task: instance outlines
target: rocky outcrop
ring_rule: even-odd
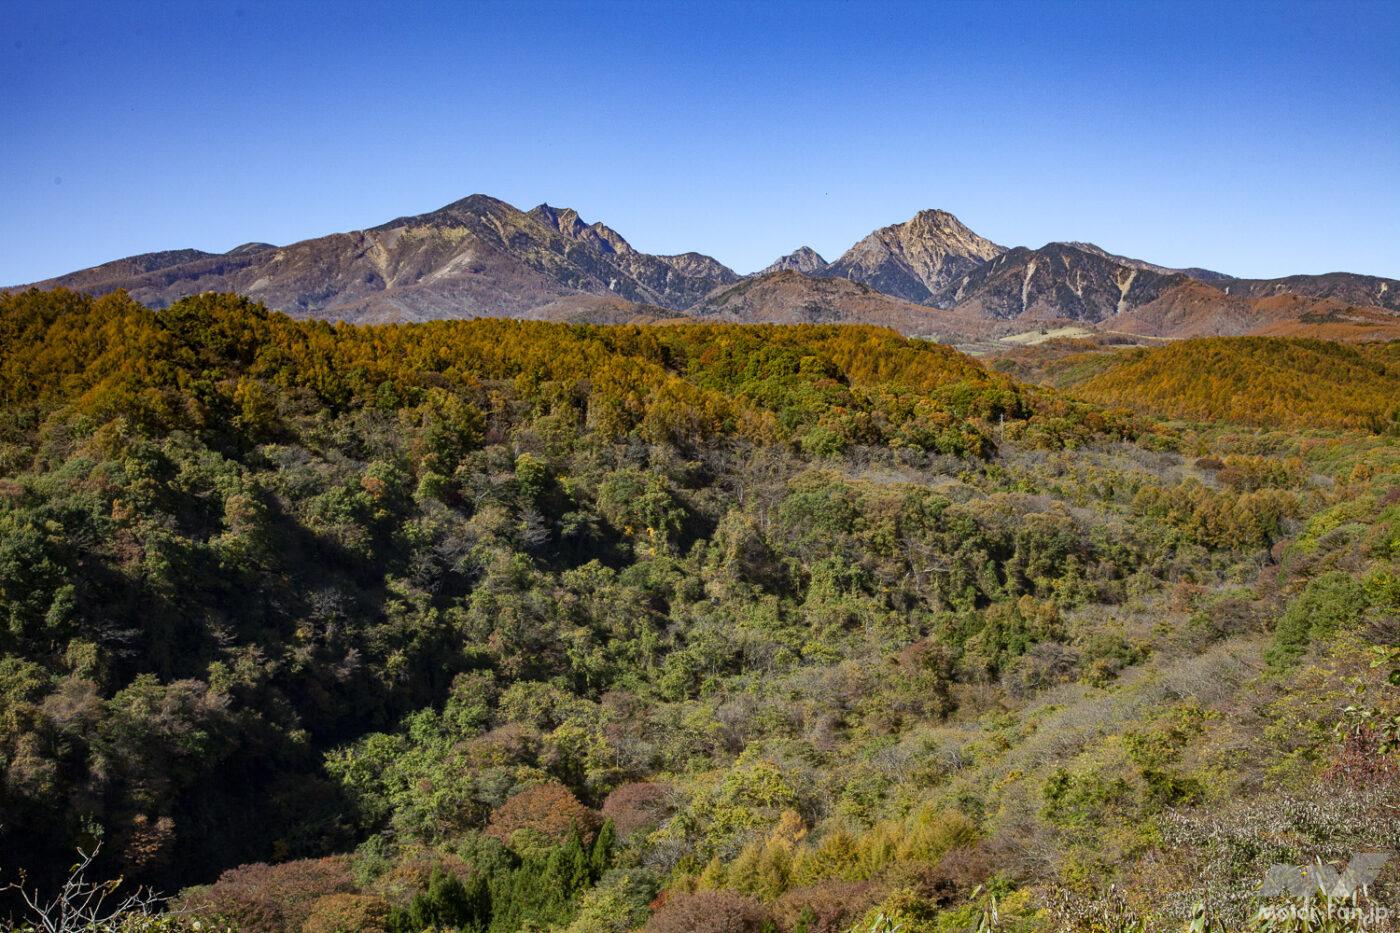
[[[1061,320],[1095,323],[1157,299],[1168,290],[1193,280],[1182,273],[1160,272],[1121,263],[1112,258],[1065,243],[1053,243],[1036,250],[1019,247],[1006,252],[949,283],[932,303],[998,319]]]

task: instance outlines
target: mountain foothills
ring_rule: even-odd
[[[335,234],[280,247],[251,242],[222,255],[184,249],[127,258],[36,284],[42,288],[61,286],[98,295],[121,289],[154,308],[205,291],[235,291],[296,316],[370,323],[484,316],[605,322],[679,315],[710,316],[717,305],[748,324],[793,321],[795,307],[820,306],[809,315],[824,321],[889,324],[906,334],[962,342],[1066,325],[1145,338],[1254,334],[1275,334],[1361,340],[1400,336],[1400,281],[1345,273],[1251,281],[1199,268],[1173,269],[1110,253],[1091,244],[1073,242],[1007,249],[979,236],[946,211],[924,210],[908,221],[876,230],[830,263],[805,246],[752,276],[742,276],[700,252],[660,257],[641,252],[604,223],[586,223],[574,210],[542,205],[527,212],[485,195],[474,195],[429,213],[397,219],[367,230]],[[924,311],[873,302],[868,292],[816,284],[823,280],[847,280]],[[732,299],[735,284],[755,285],[738,309]],[[619,301],[639,306],[628,313]]]
[[[1348,309],[1353,279],[1310,282],[1311,296],[1122,260],[1078,244],[1004,252],[935,214],[878,234],[852,257],[742,280],[703,256],[649,257],[569,212],[471,198],[442,212],[293,247],[248,246],[228,256],[161,254],[86,272],[78,286],[0,295],[0,887],[0,927],[18,929],[605,933],[864,933],[1395,930],[1400,861],[1352,863],[1378,869],[1365,890],[1301,888],[1360,854],[1400,849],[1400,343],[1214,337],[1122,350],[1112,335],[1014,346],[987,364],[942,345],[871,326],[735,324],[763,311],[793,322],[846,320],[841,308],[912,331],[928,316],[1029,320],[1054,305],[1088,318],[1139,316],[1174,290],[1231,289],[1242,315],[1280,297]],[[484,319],[355,325],[308,318],[436,316],[451,301],[506,301],[520,314],[544,308],[554,321]],[[216,284],[276,299],[296,317],[235,294],[176,295]],[[929,305],[917,289],[957,295],[951,308]]]

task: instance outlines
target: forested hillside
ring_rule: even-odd
[[[0,295],[0,879],[52,891],[81,849],[100,848],[90,873],[176,894],[163,925],[260,931],[424,930],[702,933],[1084,929],[1242,928],[1257,905],[1268,866],[1400,847],[1400,452],[1394,433],[1395,349],[1288,343],[1301,372],[1336,376],[1313,407],[1257,428],[1236,408],[1200,402],[1224,391],[1145,353],[1117,371],[1157,387],[1144,406],[1215,423],[1183,429],[1124,412],[1128,383],[1086,381],[1079,389],[1114,410],[1020,383],[947,348],[867,327],[667,324],[611,327],[487,320],[362,327],[293,320],[236,296],[198,295],[154,312],[117,293],[96,299],[61,290]],[[1215,368],[1249,391],[1281,392],[1245,365],[1277,342],[1222,340],[1203,343],[1241,367]],[[1392,863],[1369,889],[1377,903],[1400,903],[1400,873]],[[0,916],[25,917],[12,890]]]
[[[1256,425],[1301,429],[1320,427],[1360,429],[1371,432],[1400,433],[1400,341],[1350,344],[1308,339],[1245,337],[1198,339],[1107,355],[1071,355],[1048,366],[1048,379],[1080,397],[1111,405],[1128,406],[1163,416],[1201,421],[1224,420]]]

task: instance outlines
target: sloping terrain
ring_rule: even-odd
[[[891,297],[863,284],[845,279],[814,278],[789,269],[747,279],[717,289],[689,310],[688,314],[701,319],[740,323],[767,323],[788,324],[811,323],[868,324],[892,328],[906,335],[933,337],[975,334],[991,322],[960,318],[955,314]]]
[[[1107,333],[1173,338],[1259,334],[1312,335],[1337,339],[1382,339],[1400,336],[1400,313],[1374,302],[1369,306],[1350,303],[1339,296],[1383,298],[1391,294],[1385,280],[1358,277],[1298,277],[1271,283],[1249,283],[1203,269],[1175,270],[1115,255],[1087,243],[1053,243],[1034,251],[1019,247],[1008,251],[951,282],[928,303],[955,310],[962,319],[984,317],[1029,326],[1074,322]]]
[[[809,247],[803,246],[797,250],[780,258],[756,274],[761,276],[773,272],[788,270],[809,274],[818,273],[829,265],[821,255]]]
[[[637,252],[619,235],[602,224],[584,225],[575,212],[542,206],[528,213],[495,199],[476,194],[431,213],[400,218],[368,230],[337,234],[276,248],[238,249],[220,256],[188,251],[137,257],[38,284],[69,286],[98,295],[121,288],[142,302],[161,307],[184,295],[215,290],[239,292],[293,314],[333,319],[391,321],[491,315],[514,316],[563,296],[580,293],[614,296],[676,310],[685,307],[715,287],[738,277],[715,260],[694,253],[662,258]]]
[[[1231,295],[1243,294],[1253,297],[1267,297],[1290,294],[1316,298],[1330,298],[1355,306],[1376,306],[1400,312],[1400,283],[1393,279],[1342,272],[1317,275],[1296,275],[1273,279],[1234,279],[1221,285]]]
[[[679,322],[688,320],[688,316],[663,308],[631,302],[614,296],[583,294],[566,296],[530,309],[520,316],[526,320],[551,321],[579,324],[653,324],[667,322]]]
[[[1182,341],[1159,347],[1120,351],[1089,362],[1071,355],[1056,366],[1060,371],[1080,367],[1078,378],[1056,380],[1077,396],[1107,405],[1124,406],[1173,418],[1224,421],[1292,428],[1321,426],[1383,432],[1400,430],[1400,342],[1351,345],[1317,340],[1251,337],[1235,339],[1212,338]]]
[[[1109,259],[1119,264],[1135,268],[1166,274],[1180,273],[1203,282],[1218,284],[1234,281],[1234,277],[1223,273],[1197,267],[1179,268],[1165,267],[1137,259],[1111,253],[1095,244],[1079,241],[1073,241],[1063,244],[1071,247]]]
[[[1165,273],[1129,266],[1101,254],[1069,244],[1053,243],[1034,251],[1018,246],[950,282],[933,302],[995,319],[1051,320],[1056,319],[1096,323],[1155,300],[1171,289],[1194,282],[1183,273]]]

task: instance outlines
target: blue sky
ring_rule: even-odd
[[[605,221],[646,252],[700,250],[748,272],[805,242],[831,259],[868,231],[932,206],[950,210],[983,235],[1010,246],[1079,239],[1156,262],[1259,276],[1345,270],[1400,277],[1400,3],[683,3],[411,4],[0,0],[0,284],[29,281],[134,253],[186,246],[221,252],[249,239],[283,243],[432,209],[476,191],[528,208],[544,200]]]

